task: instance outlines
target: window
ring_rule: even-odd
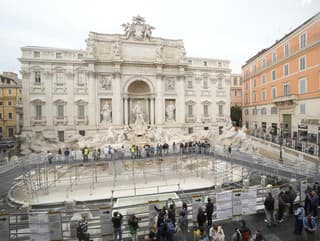
[[[253,87],[256,87],[257,83],[256,79],[253,79]]]
[[[266,82],[266,75],[264,75],[266,74],[262,75],[262,84],[265,84]]]
[[[209,127],[204,127],[204,130],[209,130]]]
[[[290,92],[290,88],[289,83],[284,83],[283,86],[283,95],[285,96],[289,96]]]
[[[306,69],[306,60],[304,55],[303,57],[299,58],[299,70],[301,71]]]
[[[218,67],[222,67],[222,63],[220,62],[218,62]]]
[[[267,113],[267,109],[265,107],[261,109],[261,115],[266,115]]]
[[[188,64],[192,65],[193,61],[192,63],[192,60],[188,60]]]
[[[8,135],[9,137],[13,137],[14,135],[14,128],[13,127],[9,127],[8,130]]]
[[[208,79],[204,79],[203,82],[203,87],[204,89],[208,89]]]
[[[63,72],[57,72],[56,75],[56,84],[59,85],[63,85],[63,80],[64,82],[63,77]]]
[[[203,65],[206,66],[207,66],[207,61],[203,61]]]
[[[220,77],[218,80],[218,88],[221,89],[223,88],[222,83],[222,79]]]
[[[3,131],[2,126],[0,126],[0,134],[2,137],[2,133]]]
[[[78,85],[84,85],[85,83],[85,76],[84,72],[78,72]]]
[[[252,111],[253,115],[257,115],[257,109],[252,109]]]
[[[245,89],[248,90],[249,89],[249,85],[247,81],[245,84]]]
[[[64,131],[58,131],[58,139],[60,142],[64,142]]]
[[[249,115],[249,110],[247,109],[245,109],[244,113],[246,114],[244,115]]]
[[[188,130],[188,134],[192,134],[193,132],[193,127],[189,127]]]
[[[299,94],[303,94],[307,92],[307,80],[306,78],[302,78],[300,79],[299,80]]]
[[[223,104],[219,104],[219,116],[223,116]]]
[[[13,119],[13,113],[9,112],[8,115],[8,119],[11,120]]]
[[[39,58],[40,56],[40,52],[38,51],[34,51],[34,53],[33,53],[35,58]]]
[[[262,100],[265,101],[266,99],[266,90],[262,90]]]
[[[271,107],[271,114],[277,114],[277,107]]]
[[[192,79],[190,80],[188,80],[187,85],[188,88],[191,89],[193,88],[193,83]]]
[[[277,96],[277,88],[273,86],[271,89],[271,95],[272,99],[276,98]]]
[[[35,113],[36,111],[35,115],[35,119],[37,120],[41,120],[42,118],[42,105],[38,104],[35,106]]]
[[[257,100],[257,96],[256,92],[253,92],[253,102],[256,102]]]
[[[306,105],[304,104],[300,104],[300,114],[305,114],[306,112]]]
[[[284,46],[284,56],[287,57],[288,57],[290,53],[289,50],[289,43],[286,43]]]
[[[86,106],[82,105],[78,105],[78,118],[80,119],[84,119],[85,117],[85,108],[84,107]]]
[[[233,86],[237,86],[237,78],[235,77],[233,77]]]
[[[78,59],[82,59],[83,58],[83,54],[78,54],[77,57]]]
[[[63,119],[64,117],[64,105],[57,105],[57,118],[59,119]]]
[[[272,64],[275,64],[277,60],[277,56],[276,52],[273,52],[272,55]]]
[[[0,105],[4,104],[2,103],[4,102],[0,101]]]
[[[271,75],[272,81],[276,80],[276,70],[272,70]]]
[[[265,68],[266,68],[266,59],[264,57],[262,60],[262,67]]]
[[[63,53],[60,52],[56,53],[56,57],[57,59],[61,59],[62,58],[62,54]]]
[[[2,113],[0,113],[0,119],[2,119]]]
[[[301,49],[306,47],[306,33],[304,33],[300,35],[300,38],[299,45]]]
[[[237,90],[234,90],[234,96],[237,96]]]
[[[284,76],[288,76],[289,74],[289,64],[285,64],[283,67],[283,74]]]
[[[79,130],[79,135],[84,136],[85,136],[85,130]]]
[[[192,117],[193,115],[193,106],[192,105],[188,105],[188,117]]]
[[[210,116],[209,115],[209,110],[208,112],[209,109],[207,104],[206,103],[203,107],[204,115],[206,117]]]
[[[12,106],[12,101],[8,101],[8,106]]]
[[[36,71],[35,73],[34,71],[35,80],[35,84],[40,84],[41,82],[41,75],[40,71]]]
[[[8,88],[8,95],[12,95],[12,89],[10,88]]]
[[[256,73],[257,71],[257,67],[255,63],[253,66],[253,72]]]

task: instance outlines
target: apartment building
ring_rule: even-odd
[[[309,19],[269,47],[264,49],[248,60],[242,68],[243,84],[242,82],[243,94],[243,124],[257,136],[272,140],[277,140],[280,134],[285,138],[285,144],[294,148],[311,154],[318,155],[319,151],[320,137],[320,110],[319,106],[320,102],[320,12]]]
[[[242,106],[242,95],[241,74],[231,74],[231,79],[230,94],[230,98],[231,102],[230,105],[232,106],[239,105],[237,106]]]

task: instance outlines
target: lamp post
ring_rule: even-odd
[[[283,123],[280,123],[280,139],[279,137],[280,144],[279,142],[280,146],[280,155],[279,162],[282,163],[283,163],[282,151],[283,137]]]

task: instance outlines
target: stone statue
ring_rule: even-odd
[[[152,30],[155,29],[152,25],[151,27],[150,25],[145,23],[145,19],[142,17],[138,15],[138,16],[132,18],[132,23],[125,23],[121,25],[124,29],[125,33],[125,38],[128,39],[131,37],[132,37],[136,40],[140,40],[151,39]]]
[[[158,60],[162,59],[162,49],[163,47],[162,46],[158,46],[156,49],[156,59]]]
[[[173,90],[175,87],[175,81],[173,79],[169,79],[167,85],[167,89],[169,90]]]
[[[144,37],[145,39],[149,39],[150,41],[151,37],[152,31],[154,29],[156,29],[148,24],[146,24],[144,30]]]
[[[175,107],[173,103],[174,102],[170,102],[166,109],[167,121],[174,121],[175,119],[174,110],[175,112]]]
[[[112,111],[108,102],[106,102],[103,107],[101,111],[102,117],[102,121],[100,122],[109,123],[111,122],[111,113]]]
[[[132,36],[134,32],[132,26],[134,26],[128,23],[127,23],[120,25],[124,28],[126,39],[127,39],[131,38],[129,37]]]
[[[118,41],[116,41],[113,46],[114,57],[115,56],[120,56],[120,45]]]
[[[108,76],[103,76],[100,83],[101,83],[101,87],[105,89],[111,89],[112,83],[111,78],[107,77]]]
[[[141,103],[139,100],[135,105],[133,109],[133,113],[134,113],[136,118],[135,121],[135,125],[139,127],[140,126],[144,126],[145,124],[145,123],[142,110],[141,107]]]

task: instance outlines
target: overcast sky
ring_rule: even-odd
[[[320,11],[320,0],[199,0],[104,0],[0,0],[0,71],[12,71],[17,72],[21,69],[18,59],[21,55],[20,46],[44,46],[79,49],[86,49],[85,41],[90,31],[105,33],[123,33],[122,23],[131,22],[132,16],[139,14],[145,18],[146,22],[156,28],[153,32],[153,36],[174,39],[180,39],[184,40],[187,56],[227,59],[231,61],[232,72],[241,73],[241,67],[245,61],[262,49],[268,47],[296,27]]]

